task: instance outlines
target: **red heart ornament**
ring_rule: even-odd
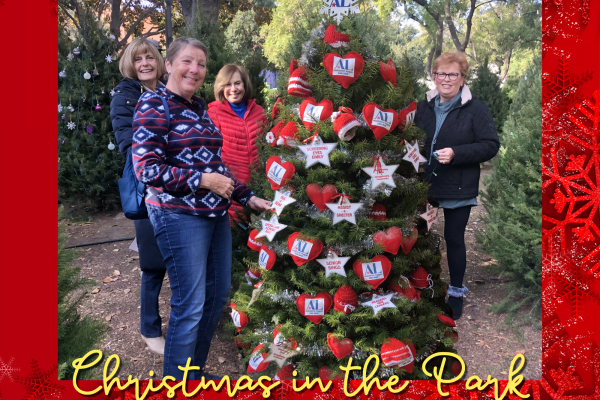
[[[258,263],[260,267],[270,271],[274,265],[276,261],[276,253],[266,245],[263,244],[259,251],[259,259]]]
[[[253,351],[249,361],[247,369],[247,373],[261,372],[265,370],[270,363],[263,360],[269,355],[260,351],[264,346],[264,344],[259,344]]]
[[[302,121],[307,130],[311,131],[317,122],[324,121],[330,118],[333,111],[333,105],[332,101],[328,99],[324,99],[317,104],[315,98],[309,97],[304,100],[301,104],[299,110]]]
[[[389,367],[394,365],[411,373],[413,368],[415,354],[416,352],[413,345],[409,342],[406,344],[399,340],[394,338],[387,338],[381,348],[381,359],[384,364]]]
[[[290,179],[294,176],[295,172],[295,168],[293,164],[289,162],[282,163],[280,158],[277,156],[272,156],[267,159],[266,167],[267,177],[270,183],[273,190],[279,189],[286,185]]]
[[[373,236],[373,240],[375,244],[380,243],[384,246],[383,250],[389,253],[396,255],[402,243],[402,232],[400,228],[396,227],[391,227],[387,231],[382,231],[376,232]]]
[[[337,188],[334,185],[328,184],[322,187],[317,184],[311,183],[306,188],[306,192],[309,198],[315,205],[320,211],[324,211],[329,208],[324,204],[333,202],[334,196],[338,194]]]
[[[323,244],[319,239],[308,239],[303,236],[298,231],[289,236],[288,241],[288,249],[291,256],[295,263],[300,266],[311,260],[316,258],[322,252]]]
[[[300,314],[304,316],[315,324],[319,324],[322,320],[324,315],[328,312],[332,305],[332,297],[326,292],[321,292],[314,296],[314,297],[307,294],[303,294],[297,297],[296,304]]]
[[[384,62],[379,61],[379,70],[382,77],[385,81],[391,83],[395,88],[397,80],[397,77],[395,65],[390,58],[387,63],[382,63]]]
[[[377,140],[379,140],[391,132],[399,123],[398,115],[395,110],[391,109],[382,110],[380,106],[375,103],[368,103],[363,108],[363,114],[365,122],[368,124]]]
[[[319,369],[318,374],[321,381],[337,380],[341,380],[344,379],[344,375],[341,371],[337,370],[339,371],[334,375],[334,371],[331,368],[324,366]]]
[[[399,129],[403,129],[413,123],[415,115],[416,115],[417,103],[413,101],[408,107],[403,109],[398,112],[399,122]]]
[[[246,314],[244,312],[237,310],[236,305],[235,303],[231,303],[232,313],[230,314],[232,318],[234,324],[237,328],[239,333],[245,326],[246,326],[248,322],[248,318]]]
[[[330,349],[335,356],[338,360],[351,355],[354,348],[352,339],[347,338],[339,339],[332,334],[334,333],[327,333],[327,343]]]
[[[358,52],[349,52],[343,57],[336,53],[329,53],[324,56],[323,65],[331,77],[337,82],[346,89],[355,81],[356,81],[363,71],[364,65],[364,59]]]
[[[375,203],[372,208],[370,212],[367,215],[368,218],[372,220],[385,221],[387,220],[387,216],[386,209],[384,205],[380,203]]]
[[[403,237],[401,246],[403,250],[404,254],[408,254],[412,249],[418,238],[418,230],[414,227],[412,231],[407,237]]]
[[[248,247],[256,251],[260,251],[260,250],[264,243],[265,238],[260,238],[256,239],[256,235],[260,232],[256,229],[255,229],[253,230],[252,230],[249,236],[247,243]]]
[[[355,261],[353,265],[353,269],[356,274],[361,280],[375,289],[382,283],[383,283],[390,273],[391,267],[391,263],[388,258],[382,255],[379,255],[372,258],[367,264],[359,260]]]

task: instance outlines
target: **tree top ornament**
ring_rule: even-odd
[[[323,5],[319,13],[328,15],[335,18],[337,24],[339,24],[344,16],[351,14],[361,13],[357,5],[358,0],[323,0]]]

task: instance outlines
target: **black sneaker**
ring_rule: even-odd
[[[451,308],[453,312],[453,317],[452,315],[453,320],[457,320],[462,316],[463,302],[463,297],[457,297],[449,296],[447,302],[447,303]]]

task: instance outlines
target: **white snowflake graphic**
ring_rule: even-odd
[[[71,53],[70,52],[67,56],[67,59],[70,61],[72,61],[74,57],[75,56]]]
[[[110,92],[110,95],[113,96],[115,95],[115,92],[113,88]]]
[[[64,69],[59,73],[59,77],[64,78],[67,76],[66,71]]]
[[[14,362],[14,357],[7,362],[6,364],[0,357],[0,382],[6,377],[9,381],[13,382],[13,378],[12,374],[20,370],[19,369],[12,366],[13,360]]]
[[[110,54],[106,56],[105,59],[107,63],[111,63],[112,62],[112,58]]]
[[[67,128],[71,130],[74,130],[76,126],[77,125],[73,122],[71,120],[68,124],[67,122]]]
[[[348,16],[350,14],[354,14],[361,13],[357,5],[358,0],[323,0],[324,4],[319,12],[319,13],[328,15],[333,17],[336,19],[336,23],[339,24],[344,16]]]
[[[63,108],[62,104],[59,103],[58,108],[58,113],[62,112]]]

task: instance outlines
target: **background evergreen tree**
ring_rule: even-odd
[[[317,376],[320,368],[326,366],[334,370],[348,362],[348,357],[338,360],[327,348],[327,333],[334,333],[339,337],[353,340],[356,351],[354,365],[362,365],[370,354],[379,354],[385,339],[390,337],[412,342],[416,349],[417,362],[412,373],[396,369],[381,370],[381,376],[398,375],[404,378],[425,378],[418,365],[437,343],[436,351],[452,351],[453,340],[448,336],[451,329],[435,317],[445,309],[445,284],[439,280],[441,255],[438,249],[440,238],[428,232],[426,222],[417,216],[424,212],[429,184],[422,181],[422,173],[416,173],[412,164],[402,160],[405,153],[404,139],[412,143],[425,137],[423,132],[414,126],[394,130],[378,141],[369,128],[359,127],[353,140],[346,142],[338,139],[328,118],[317,124],[320,137],[327,143],[337,142],[338,146],[330,155],[330,168],[319,164],[308,168],[297,149],[282,146],[271,147],[263,137],[257,139],[261,164],[253,174],[250,186],[259,197],[273,199],[274,193],[266,177],[265,161],[273,155],[294,164],[296,172],[288,185],[296,190],[293,196],[297,201],[284,209],[278,221],[289,226],[267,244],[277,252],[277,262],[270,271],[258,267],[258,252],[249,249],[239,241],[234,245],[234,268],[238,282],[243,279],[239,270],[242,265],[261,275],[263,293],[249,306],[254,287],[242,283],[233,298],[238,310],[247,314],[249,321],[237,340],[251,345],[245,352],[247,361],[256,345],[272,343],[274,326],[280,324],[283,337],[292,338],[307,351],[291,360],[297,368],[299,376]],[[396,68],[398,81],[396,87],[385,82],[379,72],[379,59],[360,34],[365,32],[356,21],[362,14],[344,18],[338,29],[343,33],[350,33],[350,45],[345,48],[333,49],[319,37],[313,38],[307,56],[312,96],[318,101],[330,98],[336,111],[340,106],[348,107],[360,114],[365,103],[376,102],[383,109],[392,108],[397,110],[408,106],[412,100],[413,84],[409,68],[402,66]],[[382,253],[389,258],[392,265],[388,278],[381,286],[386,294],[389,283],[398,283],[400,274],[407,277],[420,265],[433,277],[433,290],[424,288],[420,301],[412,302],[404,296],[394,300],[395,308],[386,308],[375,316],[371,308],[359,306],[350,315],[330,309],[320,324],[316,325],[300,314],[294,300],[286,299],[286,294],[328,292],[332,297],[342,285],[349,284],[357,294],[382,292],[373,290],[352,271],[352,264],[357,260],[367,260]],[[351,202],[365,202],[365,209],[355,225],[345,222],[333,225],[330,213],[318,211],[306,194],[306,188],[310,183],[335,185],[338,191],[352,197]],[[316,258],[326,258],[328,248],[339,250],[339,256],[351,256],[345,267],[347,277],[332,274],[326,279],[323,267],[314,260],[298,267],[289,256],[287,238],[294,232],[300,232],[304,237],[322,240],[324,251]],[[324,54],[335,52],[343,56],[352,51],[359,52],[365,59],[364,69],[359,78],[346,89],[332,79],[323,66]],[[387,157],[386,165],[400,164],[395,174],[400,175],[396,188],[390,193],[371,193],[364,186],[369,178],[360,168],[372,166],[376,153]],[[301,141],[314,135],[303,126],[297,108],[304,99],[287,95],[288,67],[291,59],[287,59],[287,65],[279,71],[279,93],[285,101],[277,119],[270,124],[295,122]],[[406,237],[414,225],[418,230],[418,240],[407,256],[400,250],[397,255],[384,253],[381,245],[373,245],[372,234],[394,226],[401,228]],[[387,221],[378,221],[364,217],[375,201],[384,205],[387,211]],[[258,217],[248,215],[251,227],[235,227],[247,239],[251,229],[262,229]],[[272,363],[264,373],[274,375],[278,368],[277,363]],[[267,212],[260,217],[268,220],[272,214]],[[229,329],[236,330],[230,322]]]
[[[58,283],[57,287],[58,301],[58,351],[59,379],[71,379],[74,372],[72,365],[73,360],[82,356],[91,350],[96,349],[106,331],[106,326],[101,322],[95,320],[88,316],[81,317],[77,309],[86,295],[85,287],[90,285],[90,281],[80,276],[80,269],[72,266],[71,262],[77,254],[75,250],[64,249],[67,237],[63,232],[65,227],[59,223],[58,228]],[[59,210],[59,220],[61,212],[62,206]],[[83,377],[89,377],[89,373]]]
[[[529,304],[539,312],[541,308],[542,260],[541,232],[542,228],[541,189],[542,166],[540,162],[542,141],[542,127],[541,104],[542,89],[541,78],[541,61],[539,58],[529,69],[517,88],[508,117],[500,134],[500,141],[502,145],[499,156],[493,159],[493,172],[484,180],[486,191],[482,196],[484,206],[490,215],[485,219],[486,233],[477,237],[486,251],[499,262],[497,268],[502,275],[510,278],[511,294],[496,309],[514,311],[524,304]]]
[[[215,100],[214,91],[214,82],[219,71],[225,64],[232,63],[245,66],[249,74],[253,88],[253,95],[256,99],[258,104],[263,105],[264,101],[261,93],[264,86],[263,79],[259,77],[261,71],[267,67],[267,63],[262,54],[262,43],[258,35],[259,29],[255,22],[256,14],[253,10],[237,13],[226,29],[219,21],[213,21],[202,17],[205,15],[201,11],[196,14],[194,25],[180,31],[178,36],[188,36],[198,39],[207,46],[208,53],[207,71],[203,85],[196,94],[206,100],[207,104]]]
[[[116,147],[110,116],[111,90],[121,79],[115,52],[106,30],[98,28],[91,13],[87,10],[80,20],[80,27],[72,41],[64,30],[59,27],[58,86],[58,154],[59,160],[58,183],[60,197],[87,199],[95,202],[96,206],[103,207],[110,202],[118,204],[118,187],[117,182],[121,175],[125,160]],[[106,58],[110,55],[111,62]]]
[[[507,115],[509,106],[507,94],[502,91],[498,77],[489,70],[487,60],[477,70],[477,77],[468,85],[470,90],[477,99],[485,103],[489,108],[493,117],[495,126],[498,131],[501,130]]]

